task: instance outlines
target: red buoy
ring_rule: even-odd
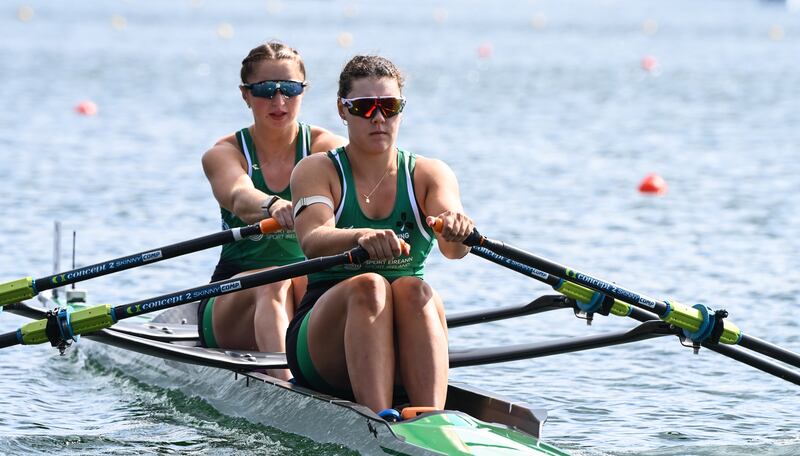
[[[646,71],[651,72],[655,70],[658,66],[658,62],[656,58],[652,56],[645,56],[641,62],[641,68]]]
[[[662,195],[666,193],[668,188],[666,181],[659,175],[655,173],[650,173],[642,180],[638,188],[641,193],[657,195]]]
[[[98,107],[93,101],[89,100],[84,100],[77,104],[75,108],[76,112],[82,115],[91,116],[96,115],[98,111]]]
[[[478,49],[478,56],[483,59],[489,58],[491,57],[493,53],[493,49],[492,45],[488,43],[483,43],[485,44],[480,45]]]

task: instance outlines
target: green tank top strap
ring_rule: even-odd
[[[366,272],[376,272],[389,279],[406,276],[424,277],[424,263],[431,250],[434,240],[433,231],[425,224],[424,216],[417,204],[413,183],[413,173],[416,157],[413,153],[398,149],[397,158],[397,188],[394,206],[390,214],[384,219],[371,219],[365,216],[360,207],[349,160],[344,147],[328,152],[340,179],[341,199],[335,210],[336,228],[356,228],[390,229],[411,245],[411,252],[409,256],[404,256],[386,261],[371,260],[362,265],[350,265],[333,268],[323,272],[309,276],[309,282],[325,280],[340,280]]]
[[[299,138],[303,139],[297,142],[296,149],[296,159],[295,163],[299,162],[303,158],[311,154],[312,137],[310,125],[302,123],[299,123],[300,127]]]

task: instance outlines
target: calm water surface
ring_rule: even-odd
[[[277,37],[302,50],[312,84],[304,102],[302,119],[345,134],[334,109],[337,72],[354,53],[378,52],[393,59],[408,74],[406,111],[399,143],[408,149],[447,161],[459,177],[465,208],[485,234],[648,295],[727,308],[732,320],[748,333],[800,352],[797,316],[800,292],[800,160],[800,15],[781,4],[743,0],[691,2],[622,1],[386,2],[299,1],[287,2],[120,1],[52,2],[41,0],[0,6],[0,203],[0,280],[50,274],[53,220],[77,232],[78,264],[86,264],[217,231],[219,215],[200,167],[200,156],[216,139],[250,122],[236,87],[240,60],[257,42]],[[670,338],[587,352],[452,371],[453,377],[550,410],[545,440],[578,454],[720,455],[724,454],[800,454],[800,390],[795,386],[705,350],[696,356]],[[47,346],[9,348],[0,352],[0,454],[344,454],[348,452],[222,415],[197,398],[140,383],[131,374],[95,363],[78,349],[61,358]],[[549,289],[475,257],[451,263],[434,254],[427,277],[443,295],[449,312],[525,303]],[[85,283],[94,300],[118,304],[199,285],[209,277],[218,254],[216,249]],[[634,322],[600,316],[590,328],[566,311],[451,331],[452,348],[533,342],[626,329]],[[649,172],[659,172],[669,183],[669,192],[658,199],[637,194],[637,184]],[[87,98],[98,103],[98,116],[77,116],[73,106]],[[7,313],[0,316],[0,332],[13,330],[25,321]],[[659,67],[648,73],[639,66],[646,55],[656,57]]]

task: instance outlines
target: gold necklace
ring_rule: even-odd
[[[370,198],[374,193],[377,189],[381,183],[388,174],[392,166],[391,162],[382,176],[369,193],[365,194],[363,192],[362,195],[365,199],[365,203],[368,204],[370,203]]]

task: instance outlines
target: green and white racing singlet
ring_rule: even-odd
[[[431,250],[434,240],[433,232],[427,225],[421,215],[414,192],[413,183],[413,173],[416,157],[413,153],[397,149],[397,188],[394,208],[388,217],[378,220],[367,218],[362,212],[357,199],[352,170],[344,147],[328,152],[329,158],[333,161],[341,183],[341,200],[335,212],[336,228],[356,228],[391,229],[411,246],[410,256],[402,256],[389,260],[370,260],[361,265],[348,265],[335,267],[322,272],[309,275],[309,282],[341,280],[366,272],[375,272],[389,279],[405,276],[423,277],[425,261]]]
[[[213,279],[220,280],[244,271],[272,266],[281,266],[300,261],[305,258],[298,242],[294,231],[281,231],[273,233],[255,236],[224,245]],[[244,128],[235,135],[247,163],[248,174],[252,180],[255,188],[271,195],[276,195],[285,200],[292,201],[289,185],[281,191],[270,189],[265,182],[258,159],[255,146],[248,128]],[[298,123],[300,128],[296,139],[295,164],[310,153],[311,143],[311,133],[309,124]],[[221,208],[222,230],[247,226],[245,222],[226,209]]]

